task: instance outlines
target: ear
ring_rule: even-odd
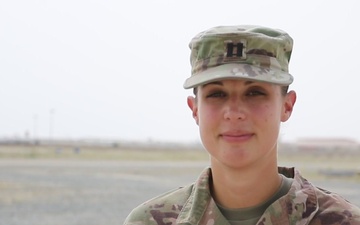
[[[188,107],[191,109],[193,118],[194,118],[197,125],[199,124],[198,112],[198,108],[197,103],[195,97],[191,96],[188,96],[187,101]]]
[[[283,122],[287,121],[290,117],[292,113],[296,100],[297,96],[295,91],[290,91],[285,97],[283,108],[282,116],[281,117],[281,121]]]

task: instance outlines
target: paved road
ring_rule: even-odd
[[[31,160],[0,160],[0,225],[104,225],[121,225],[131,209],[142,202],[163,192],[183,185],[193,181],[208,163],[204,162],[135,162],[101,161]],[[334,181],[315,181],[319,185],[334,190],[352,200],[355,204],[360,205],[360,183],[352,182],[342,183]]]

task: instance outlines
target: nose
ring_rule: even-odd
[[[244,120],[246,117],[246,111],[244,105],[238,100],[232,100],[234,101],[229,101],[225,108],[224,117],[227,120]]]

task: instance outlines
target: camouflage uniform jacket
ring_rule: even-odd
[[[295,225],[360,225],[360,209],[347,201],[337,194],[315,187],[311,183],[301,176],[299,172],[293,168],[287,168],[279,167],[279,172],[288,177],[295,178],[288,193],[270,205],[263,214],[256,225],[269,225],[273,224],[280,225],[284,224]],[[148,201],[134,209],[127,218],[124,225],[170,225],[181,224],[204,225],[229,225],[228,221],[226,220],[217,207],[210,193],[209,186],[209,181],[211,178],[211,169],[209,168],[203,172],[195,183],[169,192]]]

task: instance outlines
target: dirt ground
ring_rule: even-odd
[[[142,202],[163,192],[192,182],[205,167],[209,164],[204,160],[190,161],[161,161],[97,160],[59,159],[8,159],[0,158],[0,225],[101,225],[105,224],[109,225],[122,224],[130,210]],[[308,170],[307,172],[312,178],[314,184],[339,193],[343,195],[357,205],[360,205],[360,180],[355,177],[345,178],[340,176],[327,178],[323,176],[318,176]],[[302,162],[299,167],[309,168],[314,172],[317,165],[310,166]]]
[[[0,225],[117,225],[122,224],[131,209],[146,200],[167,191],[187,184],[194,181],[202,170],[208,165],[207,156],[201,153],[181,152],[153,152],[149,154],[139,151],[109,151],[89,150],[80,152],[73,149],[62,149],[59,154],[59,149],[39,149],[31,150],[18,148],[14,149],[4,148],[0,152]],[[339,156],[309,156],[289,155],[280,159],[280,164],[287,166],[295,166],[301,169],[304,175],[316,185],[338,193],[360,206],[360,172],[359,156],[351,156],[339,158]],[[324,175],[323,171],[329,173]]]
[[[131,209],[145,200],[164,191],[177,187],[192,181],[205,165],[199,162],[166,163],[162,162],[142,162],[138,161],[130,162],[105,161],[51,160],[34,160],[26,159],[6,160],[0,159],[0,225],[85,225],[122,224]],[[176,173],[176,177],[170,175]]]

